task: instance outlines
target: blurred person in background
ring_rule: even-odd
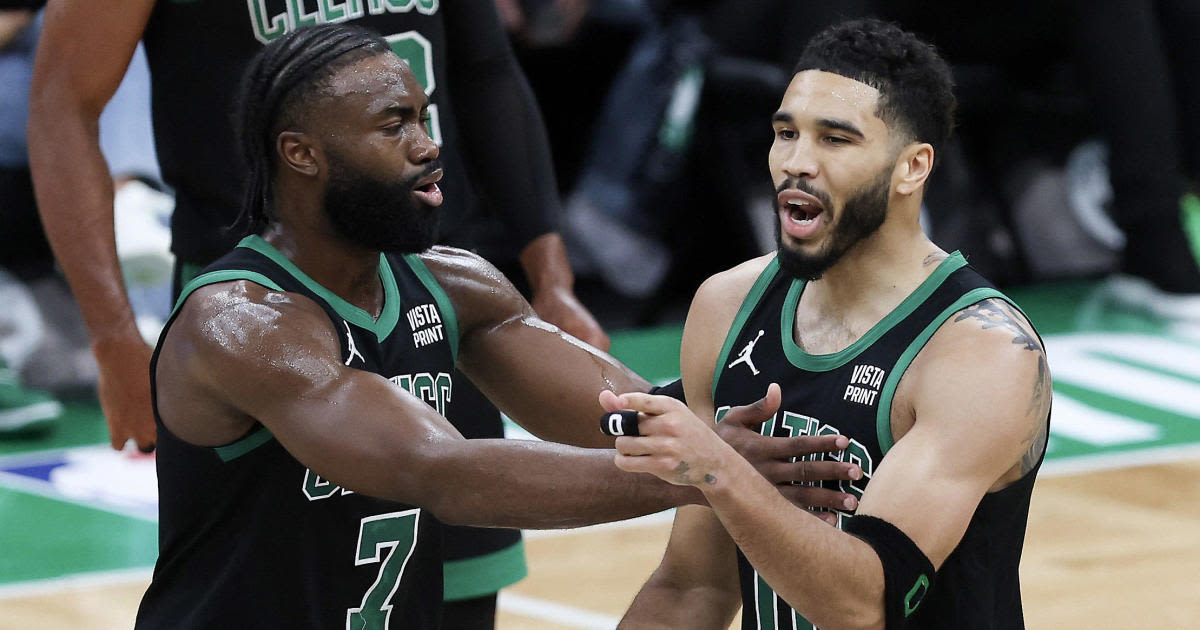
[[[952,3],[941,0],[916,0],[903,3],[878,3],[876,13],[912,29],[936,44],[953,66],[960,96],[959,143],[951,145],[928,202],[933,236],[941,245],[961,248],[997,282],[1008,283],[1069,277],[1110,276],[1101,288],[1115,299],[1165,317],[1200,319],[1200,266],[1197,262],[1200,204],[1195,195],[1200,168],[1200,86],[1195,73],[1200,57],[1194,43],[1200,35],[1200,2],[1189,0]]]
[[[54,275],[54,260],[38,220],[25,140],[26,122],[29,110],[29,87],[40,22],[36,12],[36,2],[0,2],[0,92],[0,247],[0,318],[0,436],[36,434],[54,426],[61,416],[63,406],[48,393],[27,387],[21,376],[21,369],[42,342],[45,332],[43,316],[27,284]]]
[[[625,7],[625,23],[635,36],[610,87],[606,87],[594,120],[573,121],[575,129],[591,128],[590,143],[578,143],[579,163],[558,169],[573,176],[562,183],[570,195],[567,210],[567,235],[580,272],[602,279],[609,291],[621,296],[626,325],[645,325],[680,316],[693,290],[708,275],[770,247],[770,222],[756,221],[770,185],[758,166],[771,138],[759,128],[762,118],[770,115],[788,78],[787,70],[811,34],[840,18],[863,15],[866,2],[758,0],[611,1],[606,4]],[[573,87],[539,91],[542,102],[566,103],[576,95]]]

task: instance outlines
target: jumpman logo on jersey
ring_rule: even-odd
[[[349,355],[345,362],[345,365],[349,366],[356,355],[365,364],[365,359],[357,349],[354,339],[347,321],[343,320],[343,323],[346,328],[347,342],[349,353]]]
[[[757,335],[754,339],[749,341],[743,349],[739,353],[737,358],[726,367],[731,368],[740,363],[745,363],[752,372],[753,375],[758,375],[759,373],[752,360],[751,354],[759,338],[764,334],[764,330],[759,330]]]

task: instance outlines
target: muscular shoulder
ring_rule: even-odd
[[[776,255],[771,253],[744,262],[734,267],[711,276],[700,285],[693,301],[694,306],[697,302],[704,306],[712,306],[722,302],[731,305],[735,313],[741,303],[764,270],[774,259]]]
[[[322,383],[336,382],[341,365],[339,340],[325,312],[308,298],[267,288],[245,280],[203,286],[187,297],[162,343],[156,367],[157,403],[163,422],[181,438],[202,445],[221,445],[239,437],[271,401],[293,400]]]
[[[436,246],[419,255],[453,303],[463,337],[482,327],[490,327],[513,318],[533,315],[533,309],[502,272],[484,258],[474,253],[453,247]]]
[[[336,359],[340,347],[336,333],[324,311],[315,303],[303,296],[271,289],[245,280],[203,286],[189,296],[182,306],[163,346],[164,357],[176,353],[189,358],[188,365],[206,367],[205,372],[216,378],[223,378],[241,368],[283,372],[312,368],[292,364],[298,355],[289,356],[289,348],[308,348],[320,354],[327,352]],[[207,371],[217,365],[227,369]]]
[[[1043,346],[1027,317],[1003,299],[991,298],[971,305],[952,315],[939,329],[919,355],[906,375],[917,422],[928,416],[940,417],[950,423],[949,430],[984,433],[1013,446],[1013,457],[1022,451],[1020,470],[1028,470],[1040,455],[1045,443],[1045,419],[1050,406],[1051,378]]]
[[[742,263],[732,268],[713,275],[703,282],[694,296],[688,316],[689,326],[694,322],[696,327],[702,327],[707,332],[724,332],[732,322],[747,295],[764,270],[774,258],[775,254],[771,253]]]
[[[681,362],[688,401],[708,399],[711,391],[713,369],[726,335],[744,300],[764,270],[776,256],[771,253],[742,263],[732,268],[714,275],[701,284],[694,297],[686,320],[681,350]]]

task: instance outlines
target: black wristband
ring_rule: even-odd
[[[889,630],[904,629],[908,619],[917,609],[931,588],[935,572],[930,560],[905,533],[886,520],[867,515],[855,515],[843,526],[844,531],[862,540],[872,547],[880,559],[883,568],[885,583],[884,601],[885,611],[885,627]]]
[[[686,400],[681,378],[677,380],[661,387],[657,386],[651,388],[648,393],[655,395],[660,395],[672,397],[686,404]]]

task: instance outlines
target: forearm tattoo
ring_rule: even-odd
[[[681,461],[674,470],[676,474],[676,479],[678,483],[692,485],[692,480],[688,473],[690,469],[690,465],[685,461]],[[706,473],[704,476],[705,483],[711,485],[716,483],[717,479],[714,475]]]
[[[963,310],[953,321],[978,320],[984,329],[1001,328],[1013,334],[1012,343],[1037,354],[1038,365],[1026,414],[1038,421],[1023,440],[1026,450],[1022,457],[1022,472],[1028,472],[1037,464],[1044,450],[1048,437],[1047,424],[1041,421],[1049,410],[1052,391],[1050,375],[1043,346],[1024,317],[1019,314],[1013,306],[1004,300],[993,298],[977,303]]]

